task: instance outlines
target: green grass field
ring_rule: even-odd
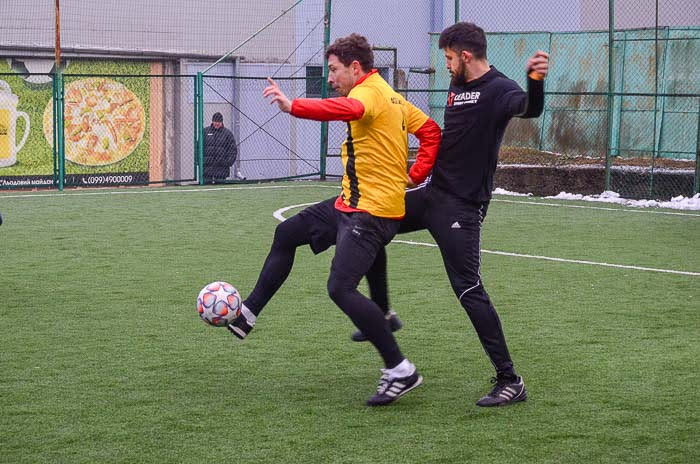
[[[370,345],[350,342],[352,324],[325,294],[332,251],[315,257],[307,247],[299,249],[291,277],[261,315],[253,333],[242,343],[225,330],[205,326],[196,315],[195,298],[201,287],[213,280],[229,280],[245,295],[253,288],[277,222],[272,213],[282,207],[318,201],[337,195],[337,184],[297,183],[217,188],[177,187],[158,189],[80,190],[66,192],[0,193],[0,209],[6,222],[0,228],[0,462],[25,463],[181,462],[186,463],[505,463],[700,463],[697,441],[700,412],[695,390],[700,382],[700,214],[628,209],[589,203],[498,197],[491,205],[483,234],[483,250],[587,261],[591,264],[484,253],[482,275],[503,323],[512,356],[527,385],[529,401],[502,409],[480,409],[473,403],[490,388],[491,367],[464,312],[451,291],[436,247],[395,243],[388,247],[392,305],[406,324],[396,335],[403,351],[421,370],[425,384],[390,407],[371,410],[363,405],[376,387],[381,360]],[[433,243],[427,231],[397,237],[407,241]],[[684,271],[684,275],[636,268]],[[638,268],[607,267],[595,263],[619,264]]]

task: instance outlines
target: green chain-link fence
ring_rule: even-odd
[[[518,191],[549,195],[565,191],[577,193],[597,193],[611,189],[628,198],[651,198],[666,199],[678,195],[691,196],[698,191],[700,87],[698,39],[700,28],[700,5],[689,0],[670,3],[651,1],[534,2],[530,0],[514,0],[497,13],[484,2],[462,1],[440,2],[443,8],[433,12],[430,39],[430,61],[426,69],[412,61],[411,51],[422,44],[406,28],[392,29],[393,35],[379,32],[374,38],[377,66],[384,77],[421,108],[428,107],[429,114],[441,124],[449,81],[442,52],[437,45],[440,30],[455,18],[480,24],[487,32],[489,62],[524,87],[526,59],[538,49],[550,53],[551,70],[545,85],[546,98],[544,114],[536,120],[513,120],[506,134],[496,181],[503,187]],[[395,11],[388,7],[365,16],[364,26],[375,32],[390,21]],[[343,137],[341,124],[329,136],[329,156],[336,154]],[[353,7],[334,3],[334,17],[348,13]],[[419,16],[421,6],[405,4],[404,8]],[[384,50],[393,50],[398,59],[383,58]]]
[[[603,190],[613,190],[628,198],[668,198],[678,195],[691,196],[698,191],[700,76],[696,71],[700,65],[700,6],[691,1],[669,3],[652,1],[534,2],[525,0],[510,2],[508,10],[495,17],[470,1],[455,2],[461,19],[482,25],[487,30],[489,62],[524,86],[524,66],[528,56],[538,48],[550,54],[551,69],[545,84],[546,99],[544,115],[536,120],[513,120],[506,134],[497,181],[507,188],[541,194],[554,194],[562,190],[579,193],[599,193]],[[435,34],[432,43],[433,64],[437,70],[435,88],[447,88],[448,76],[440,65],[442,58]],[[444,96],[436,92],[431,100],[432,115],[441,119]]]
[[[318,178],[325,175],[325,154],[321,141],[325,136],[318,123],[292,118],[282,113],[276,105],[270,105],[262,99],[262,91],[267,84],[267,77],[274,78],[281,90],[290,98],[308,97],[319,98],[325,96],[324,75],[324,53],[329,23],[328,9],[330,2],[326,0],[297,0],[293,2],[279,2],[286,8],[229,51],[213,64],[205,67],[198,74],[197,80],[201,80],[201,121],[197,137],[202,139],[198,154],[206,175],[206,165],[211,158],[207,142],[212,136],[212,116],[217,113],[231,123],[229,128],[235,139],[237,158],[228,177],[217,182],[261,181],[275,179]],[[249,63],[244,54],[260,48],[264,43],[276,45],[270,52],[275,58]],[[199,176],[200,184],[213,181],[207,176]],[[225,59],[233,59],[227,70]]]
[[[204,98],[204,125],[208,127],[214,113],[222,113],[226,125],[228,121],[234,121],[234,126],[229,128],[235,136],[238,158],[227,182],[310,177],[318,177],[321,173],[319,147],[321,133],[317,122],[292,118],[278,110],[277,105],[270,105],[262,101],[261,93],[267,82],[264,77],[223,77],[203,76]],[[282,77],[275,80],[286,95],[302,97],[314,90],[310,84],[313,80],[302,77]],[[233,99],[225,98],[226,90],[234,88]]]
[[[321,178],[342,174],[340,148],[345,135],[345,123],[322,124],[292,119],[261,99],[266,76],[273,76],[290,97],[322,97],[330,94],[325,82],[324,47],[335,38],[357,31],[367,36],[375,49],[375,65],[384,78],[441,124],[449,78],[437,40],[440,31],[457,20],[476,22],[488,32],[488,61],[524,87],[526,59],[539,48],[550,53],[551,70],[545,84],[545,112],[538,120],[514,120],[506,133],[496,180],[501,187],[538,194],[593,193],[611,189],[628,198],[665,198],[699,191],[700,85],[700,6],[693,0],[671,2],[619,0],[510,1],[505,9],[498,3],[457,0],[396,1],[262,0],[253,4],[193,5],[186,2],[152,2],[136,14],[126,5],[86,6],[74,0],[62,1],[63,59],[59,70],[53,63],[53,1],[8,0],[13,7],[0,25],[0,107],[0,188],[204,182],[204,132],[214,113],[222,113],[224,126],[234,134],[238,156],[223,183],[304,177]],[[98,28],[86,27],[108,9],[114,18],[100,20]],[[28,6],[38,14],[26,15]]]
[[[615,93],[609,102],[610,119],[608,184],[610,189],[630,197],[661,198],[677,195],[688,195],[698,191],[698,172],[700,96],[700,75],[696,72],[700,65],[700,5],[691,1],[667,2],[623,2],[619,0],[610,4],[611,17],[609,42],[613,51],[610,90]]]

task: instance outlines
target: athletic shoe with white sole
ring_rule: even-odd
[[[379,381],[377,392],[365,403],[369,406],[378,406],[387,405],[395,401],[401,396],[422,384],[423,378],[415,369],[414,373],[408,376],[399,378],[393,378],[387,373],[388,369],[382,369],[382,375]]]
[[[254,326],[249,323],[244,315],[240,313],[232,322],[227,325],[227,329],[237,337],[242,340],[251,332]]]
[[[527,392],[522,377],[517,377],[514,381],[501,378],[501,379],[495,377],[490,380],[495,384],[490,392],[479,400],[476,404],[483,407],[502,406],[526,400],[527,398]]]
[[[386,314],[385,318],[392,332],[395,332],[401,328],[402,328],[403,324],[394,311],[390,311]],[[367,341],[366,337],[362,331],[358,329],[353,333],[351,337],[352,341],[359,342]]]

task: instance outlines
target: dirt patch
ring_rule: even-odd
[[[552,153],[525,148],[503,147],[499,157],[499,163],[494,180],[495,186],[508,190],[523,193],[531,193],[538,196],[551,196],[563,192],[585,194],[598,194],[605,190],[605,159]],[[695,162],[656,158],[652,177],[651,158],[625,158],[615,157],[611,163],[610,189],[618,193],[625,198],[640,199],[644,198],[666,200],[678,195],[693,196],[694,189]]]
[[[530,193],[536,196],[552,196],[562,192],[586,194],[595,194],[603,192],[605,178],[603,169],[546,167],[506,165],[499,166],[495,174],[494,181],[495,187],[514,192],[525,193]]]
[[[534,149],[503,146],[499,158],[499,162],[494,179],[494,187],[520,193],[530,193],[537,196],[552,196],[564,192],[589,195],[602,193],[606,188],[605,158],[601,157],[577,156],[540,151]],[[654,159],[653,171],[651,157],[628,158],[616,157],[612,159],[609,183],[609,189],[620,194],[623,198],[666,200],[678,196],[692,197],[695,193],[695,161],[678,160],[658,158]]]
[[[522,165],[553,166],[605,166],[605,159],[585,156],[577,156],[539,151],[534,149],[503,146],[499,156],[499,165],[511,165],[515,164]],[[695,162],[691,161],[656,158],[654,161],[654,169],[659,168],[677,170],[695,170]],[[612,163],[613,166],[623,166],[651,168],[651,158],[628,158],[614,157]]]

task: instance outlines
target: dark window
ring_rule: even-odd
[[[320,98],[322,89],[323,77],[323,66],[306,66],[306,98]]]
[[[306,66],[306,98],[321,98],[321,94],[323,79],[323,73],[322,75],[323,67],[321,66]],[[391,85],[393,77],[392,69],[388,67],[381,67],[377,68],[379,75]],[[340,96],[333,89],[329,88],[328,97],[335,97]]]
[[[306,66],[306,98],[321,98],[322,85],[323,81],[323,66]],[[328,98],[340,97],[339,94],[329,86],[328,91]]]

